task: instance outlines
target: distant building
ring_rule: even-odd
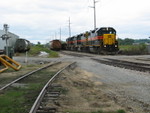
[[[8,35],[11,37],[8,39],[8,46],[15,48],[14,47],[16,41],[19,37],[19,36],[13,33],[9,32],[8,31]],[[2,38],[0,38],[0,50],[4,50],[4,49],[6,45],[6,40],[2,40]],[[6,33],[2,30],[0,30],[0,37],[4,34]]]

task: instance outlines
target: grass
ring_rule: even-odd
[[[48,70],[40,71],[39,73],[35,73],[36,75],[37,76],[32,76],[29,78],[24,79],[21,83],[24,85],[19,84],[21,85],[20,86],[8,88],[10,89],[4,92],[0,94],[0,113],[28,113],[36,98],[40,92],[42,88],[45,84],[51,77],[56,72],[51,72],[47,69]]]
[[[36,56],[41,53],[39,52],[42,51],[43,51],[49,54],[49,56],[47,56],[52,58],[55,57],[59,57],[58,53],[54,51],[50,50],[42,45],[34,45],[36,46],[31,46],[31,48],[29,52],[29,56]]]
[[[32,56],[37,56],[41,53],[39,52],[42,51],[48,53],[48,57],[51,58],[59,57],[59,54],[58,53],[47,48],[42,45],[33,45],[35,46],[31,46],[30,51],[29,49],[28,56],[34,57]],[[17,56],[25,55],[25,53],[16,53],[16,57]]]
[[[5,94],[1,95],[0,96],[0,113],[27,113],[29,111],[30,107],[33,103],[37,96],[37,93],[34,92],[38,91],[41,87],[39,83],[39,85],[37,84],[33,84],[28,87],[24,88],[18,87],[18,88],[16,87],[15,89],[7,91]]]
[[[39,92],[43,86],[41,83],[32,83],[34,84],[29,84],[28,87],[17,87],[10,90],[5,93],[0,95],[0,113],[28,113],[33,103],[38,95],[37,91],[38,92]]]
[[[121,45],[119,46],[121,51],[122,51],[122,54],[133,55],[138,55],[147,54],[148,50],[147,52],[146,45],[145,44],[141,44],[139,45]]]
[[[20,113],[18,111],[26,112],[25,111],[26,109],[21,106],[25,100],[26,99],[22,96],[24,93],[24,91],[18,91],[20,92],[12,91],[8,91],[10,92],[6,92],[5,95],[0,95],[0,113]]]

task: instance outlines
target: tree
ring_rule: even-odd
[[[124,40],[119,38],[118,37],[118,41],[119,45],[132,45],[134,43],[134,39],[125,38]]]
[[[134,43],[134,39],[125,38],[124,40],[124,44],[127,45],[132,45]]]
[[[41,42],[37,42],[37,45],[41,45]]]

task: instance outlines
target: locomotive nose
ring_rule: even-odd
[[[104,36],[103,40],[103,44],[106,45],[111,45],[115,44],[115,38],[116,40],[115,35],[116,34],[104,34],[103,38]]]

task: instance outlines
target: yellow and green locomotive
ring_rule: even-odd
[[[91,52],[101,54],[101,53],[104,54],[113,54],[117,53],[119,49],[118,47],[118,43],[116,39],[116,30],[114,28],[110,27],[100,27],[102,28],[98,28],[94,30],[88,31],[84,33],[74,36],[70,37],[66,39],[67,45],[67,49],[70,50],[76,51]]]

